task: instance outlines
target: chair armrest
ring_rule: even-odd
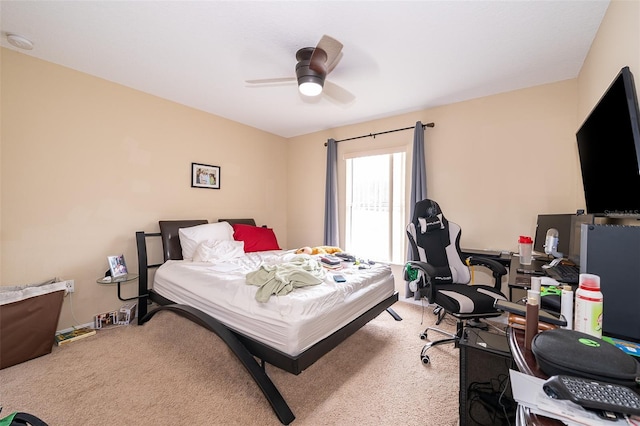
[[[492,271],[492,275],[494,279],[494,288],[500,290],[502,283],[502,277],[507,274],[507,270],[502,264],[495,260],[488,258],[480,256],[467,256],[466,262],[471,266],[482,266],[487,268]]]
[[[430,302],[428,303],[434,303],[434,297],[433,286],[431,285],[431,281],[432,277],[438,275],[434,266],[428,263],[420,261],[408,261],[405,266],[404,275],[404,279],[407,281],[411,281],[407,275],[406,266],[410,266],[411,268],[419,270],[423,272],[423,284],[424,286],[418,289],[418,292]]]
[[[412,268],[419,269],[425,273],[429,279],[437,274],[436,270],[434,266],[428,263],[420,261],[409,261],[406,263],[412,267]]]

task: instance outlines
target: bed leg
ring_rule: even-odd
[[[402,318],[390,307],[385,310],[397,321],[402,321]]]
[[[197,309],[186,305],[173,304],[171,305],[164,305],[152,310],[140,320],[140,325],[148,321],[158,312],[164,310],[168,310],[188,319],[197,324],[202,326],[218,335],[228,346],[250,374],[261,390],[272,407],[276,415],[282,424],[289,425],[295,418],[295,416],[278,390],[266,373],[263,360],[261,366],[247,349],[229,329],[218,321]]]

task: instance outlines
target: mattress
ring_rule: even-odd
[[[394,293],[394,281],[390,266],[383,264],[375,264],[364,270],[344,262],[341,270],[327,272],[322,284],[297,288],[283,296],[272,295],[266,303],[258,302],[255,296],[259,287],[246,283],[245,277],[247,273],[257,270],[262,264],[271,265],[289,261],[294,257],[294,252],[277,250],[252,253],[220,263],[196,262],[180,260],[169,260],[159,267],[155,274],[153,288],[156,293],[177,303],[192,306],[208,314],[232,329],[291,356],[296,356],[324,338],[330,335]],[[333,280],[333,274],[342,274],[347,281],[339,284]]]

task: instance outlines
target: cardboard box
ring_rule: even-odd
[[[127,303],[120,308],[118,315],[118,324],[123,325],[129,325],[135,319],[136,313],[136,307],[137,307],[136,303]]]

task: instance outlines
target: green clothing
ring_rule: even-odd
[[[262,265],[258,270],[250,272],[246,276],[246,283],[253,285],[260,286],[255,297],[257,301],[263,303],[267,302],[272,294],[280,296],[290,293],[294,288],[315,285],[322,283],[326,273],[318,261],[308,256],[298,256],[293,258],[290,262],[272,265]]]

